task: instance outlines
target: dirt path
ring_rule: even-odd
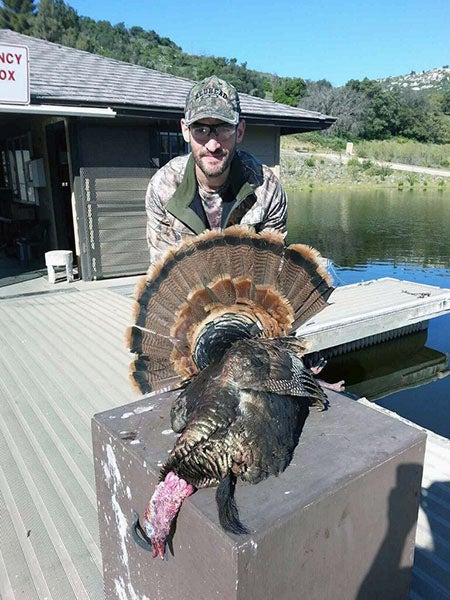
[[[381,166],[387,166],[394,170],[406,171],[427,174],[433,176],[450,177],[450,170],[424,167],[400,163],[395,163],[370,159],[372,163]],[[355,157],[354,155],[342,154],[309,153],[301,153],[310,156],[320,157],[337,162],[342,162],[346,164],[351,159],[358,158],[356,159],[361,163],[368,159],[366,159]]]

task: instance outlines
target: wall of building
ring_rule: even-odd
[[[280,157],[279,149],[280,139],[279,128],[260,126],[253,126],[247,124],[245,136],[243,141],[240,146],[244,150],[248,151],[255,156],[262,162],[268,166],[279,176],[279,167]]]
[[[107,122],[93,123],[86,121],[78,124],[78,161],[80,167],[144,167],[148,168],[155,153],[157,131],[147,124],[133,125],[126,123]]]
[[[157,125],[145,124],[132,125],[128,122],[110,122],[92,123],[88,120],[78,124],[78,158],[79,166],[86,167],[150,167],[152,157],[158,156],[157,135]],[[247,125],[245,137],[240,147],[253,154],[260,160],[275,171],[279,170],[279,128]]]

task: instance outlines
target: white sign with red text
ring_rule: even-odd
[[[27,104],[30,102],[29,79],[29,69],[28,48],[24,46],[8,45],[4,45],[0,44],[0,103],[8,103]]]

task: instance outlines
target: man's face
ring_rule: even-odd
[[[229,168],[236,149],[236,144],[242,140],[245,129],[245,122],[241,120],[235,128],[226,123],[217,119],[210,118],[206,118],[194,123],[190,127],[186,126],[184,120],[181,121],[182,130],[185,141],[190,143],[193,156],[197,167],[206,178],[208,180],[214,180],[228,173]],[[202,136],[195,133],[201,130],[201,124],[208,126],[219,126],[219,129],[211,131],[210,135]],[[220,126],[227,128],[231,128],[231,135],[223,134]]]

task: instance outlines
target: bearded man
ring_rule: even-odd
[[[147,226],[147,240],[150,252],[150,263],[154,264],[168,247],[178,244],[185,236],[198,234],[207,229],[223,228],[237,224],[251,225],[258,231],[272,229],[286,234],[287,198],[279,180],[270,169],[248,153],[236,148],[245,135],[245,122],[241,117],[238,93],[232,85],[213,75],[194,85],[188,93],[185,108],[185,118],[181,120],[181,128],[184,140],[190,144],[191,153],[173,158],[154,175],[149,184],[146,196]]]

